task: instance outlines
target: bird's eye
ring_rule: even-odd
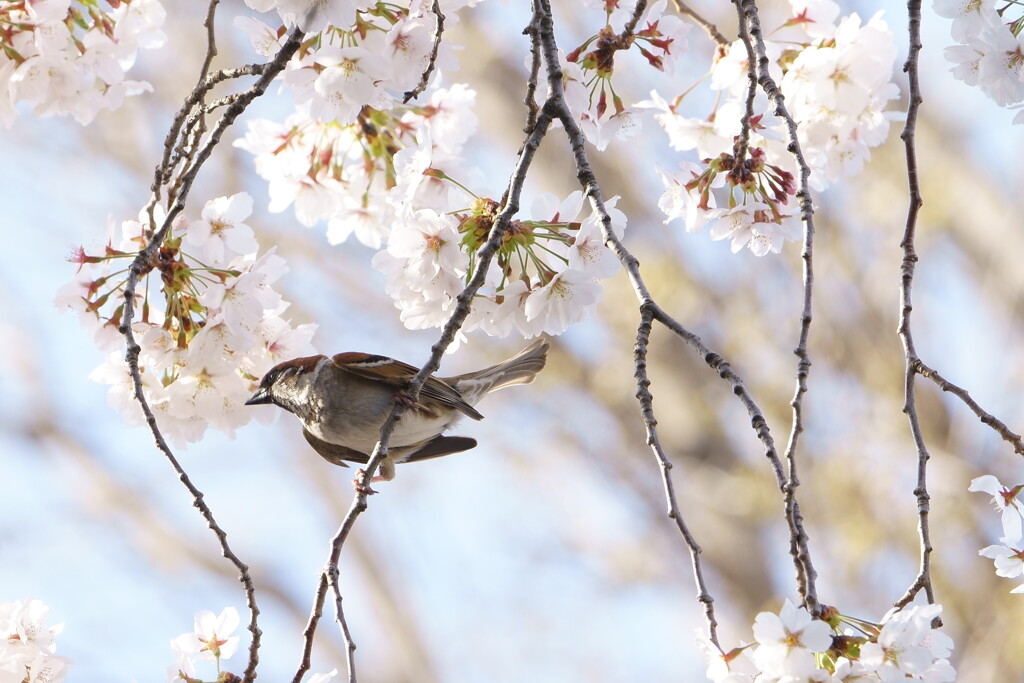
[[[292,375],[298,370],[298,368],[289,366],[290,367],[281,368],[272,374],[272,376],[268,376],[268,384],[272,384],[277,382],[282,379]]]

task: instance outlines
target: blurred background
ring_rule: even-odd
[[[637,315],[634,296],[622,274],[608,282],[598,316],[555,339],[549,365],[535,384],[495,394],[480,406],[487,418],[457,430],[481,441],[474,451],[399,469],[397,480],[380,486],[343,550],[341,580],[361,680],[384,682],[692,681],[704,675],[692,638],[703,623],[686,549],[667,515],[659,469],[645,442],[634,393],[632,351]],[[156,89],[83,129],[70,120],[21,118],[1,135],[0,366],[0,601],[37,597],[51,606],[50,623],[66,622],[57,650],[76,662],[69,681],[161,681],[173,660],[169,639],[191,629],[194,612],[246,606],[236,576],[145,428],[127,429],[88,374],[103,358],[73,317],[52,306],[54,292],[72,276],[71,248],[103,244],[108,216],[124,221],[144,204],[164,135],[203,58],[205,3],[189,0],[170,7],[167,48],[141,55],[137,73]],[[914,489],[917,458],[902,408],[903,352],[896,333],[902,234],[908,203],[899,121],[860,176],[817,197],[816,285],[799,493],[824,604],[876,621],[915,579],[918,558]],[[949,42],[949,23],[926,11],[918,150],[925,202],[919,225],[914,331],[920,355],[1018,432],[1024,425],[1019,389],[1024,379],[1021,129],[977,91],[953,79],[940,52]],[[651,348],[652,390],[684,517],[700,543],[726,647],[748,638],[754,615],[796,597],[780,495],[745,412],[724,383],[682,344],[656,328]],[[652,119],[638,137],[591,156],[605,196],[620,195],[629,223],[627,238],[661,304],[732,363],[764,411],[779,443],[789,432],[801,296],[799,245],[762,259],[661,221],[656,164],[673,169],[677,162]],[[331,537],[352,501],[352,471],[329,466],[307,447],[294,420],[282,419],[269,426],[253,422],[230,441],[214,431],[178,455],[256,581],[263,633],[260,680],[290,681],[300,659],[302,632]],[[1016,681],[1024,667],[1021,600],[976,552],[1001,534],[984,495],[966,493],[971,478],[989,472],[1012,484],[1021,479],[1019,458],[963,406],[922,381],[917,400],[931,454],[933,577],[961,681]],[[243,190],[256,197],[255,227],[263,245],[276,244],[292,270],[279,284],[294,323],[316,322],[318,351],[367,350],[422,364],[438,334],[403,330],[366,248],[354,242],[329,248],[322,228],[303,229],[290,214],[270,215],[265,185],[252,171],[248,154],[225,145],[198,178],[188,213],[196,216],[206,199]],[[481,126],[470,153],[488,175],[492,196],[501,196],[520,143],[528,3],[486,3],[464,13],[449,37],[464,46],[458,78],[477,88]],[[563,134],[549,134],[528,183],[528,195],[577,190]],[[526,342],[475,338],[441,366],[445,375],[467,371],[510,355]],[[628,98],[641,99],[655,85],[677,93],[702,75],[712,43],[693,30],[694,63],[661,83],[636,81]],[[344,669],[341,640],[328,605],[317,639],[312,671]],[[222,67],[251,59],[230,19],[243,3],[233,0],[219,8]],[[563,9],[557,16],[560,46],[570,50],[599,25],[600,17]],[[883,7],[905,57],[905,10],[888,2],[847,3],[865,18]],[[736,19],[728,3],[699,0],[692,4],[733,39]],[[269,97],[245,116],[280,118],[289,103]],[[244,669],[241,653],[223,668]]]

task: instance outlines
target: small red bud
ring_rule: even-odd
[[[607,108],[607,100],[606,93],[602,90],[599,100],[596,112],[599,119],[602,118]]]

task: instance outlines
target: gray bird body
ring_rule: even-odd
[[[340,368],[329,357],[323,357],[318,363],[310,378],[297,381],[295,388],[298,398],[295,413],[310,434],[326,442],[345,445],[353,449],[367,454],[371,452],[379,439],[381,427],[393,408],[395,401],[395,388],[383,382],[367,379]],[[397,449],[421,445],[449,428],[463,416],[459,411],[437,414],[422,409],[416,419],[403,419],[398,422],[390,440],[390,447]]]

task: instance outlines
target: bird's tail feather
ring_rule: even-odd
[[[550,344],[547,339],[541,338],[511,358],[497,365],[469,374],[447,379],[449,383],[457,386],[461,394],[471,403],[482,395],[505,387],[530,383],[545,366],[547,354]]]

